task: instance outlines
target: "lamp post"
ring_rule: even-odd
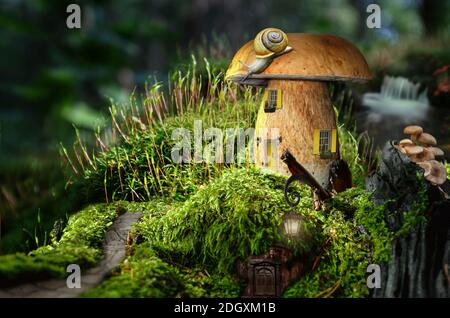
[[[287,213],[283,216],[283,220],[282,222],[284,233],[289,239],[294,239],[298,238],[301,231],[301,219],[300,215],[292,211],[288,213]]]

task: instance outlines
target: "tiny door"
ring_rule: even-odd
[[[276,283],[275,266],[270,266],[264,265],[266,266],[255,266],[254,274],[255,276],[254,296],[276,296]]]

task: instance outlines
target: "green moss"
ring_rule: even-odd
[[[236,279],[236,260],[265,252],[272,243],[282,239],[280,225],[283,214],[290,211],[284,200],[284,177],[254,169],[228,169],[222,176],[199,190],[185,202],[156,201],[145,208],[143,217],[133,230],[134,235],[140,237],[146,242],[137,246],[137,253],[128,259],[114,275],[85,296],[96,297],[211,297],[240,296],[243,284]],[[303,219],[309,234],[307,242],[285,242],[299,254],[309,253],[312,259],[307,263],[310,271],[286,290],[284,297],[363,297],[368,295],[369,291],[366,285],[366,270],[368,263],[388,261],[393,237],[386,224],[383,206],[375,206],[371,201],[371,194],[359,188],[353,188],[338,194],[325,204],[323,211],[313,211],[309,188],[299,187],[302,198],[297,209]]]
[[[393,238],[393,234],[386,223],[385,206],[381,205],[375,206],[370,200],[370,193],[363,193],[355,198],[353,202],[357,207],[354,219],[354,226],[362,225],[364,229],[362,235],[369,235],[371,243],[371,258],[374,263],[388,262],[391,254],[391,243]]]
[[[387,261],[390,255],[392,234],[386,225],[383,206],[376,206],[370,201],[371,194],[357,188],[353,188],[339,194],[332,200],[325,205],[325,216],[321,217],[323,238],[321,250],[314,263],[318,264],[312,271],[288,288],[284,293],[284,297],[363,297],[368,295],[369,291],[366,285],[366,267],[371,262],[380,262]]]
[[[157,198],[147,202],[119,202],[109,205],[97,205],[91,206],[71,217],[60,240],[26,255],[11,255],[4,257],[0,263],[0,277],[6,277],[12,280],[29,279],[33,276],[48,277],[65,275],[65,266],[73,262],[87,267],[97,263],[101,256],[101,244],[105,232],[117,215],[126,211],[139,211],[145,214],[132,230],[136,244],[129,250],[135,252],[108,279],[85,295],[87,297],[236,297],[241,294],[243,283],[236,278],[236,261],[265,252],[273,242],[283,241],[298,255],[310,255],[307,273],[285,291],[284,297],[364,297],[370,293],[366,285],[366,268],[369,263],[389,262],[392,239],[410,229],[417,219],[412,212],[405,213],[407,228],[392,234],[385,221],[385,205],[375,206],[371,201],[371,194],[359,188],[353,188],[338,194],[332,200],[326,201],[322,211],[311,210],[312,202],[309,188],[302,186],[297,188],[303,196],[297,209],[302,218],[305,232],[301,241],[286,241],[281,233],[282,216],[291,210],[284,201],[284,189],[285,177],[255,169],[243,169],[229,168],[218,178],[201,188],[184,202]],[[422,211],[426,205],[426,200],[418,200],[416,211]],[[419,194],[419,198],[427,198],[424,185]]]
[[[238,259],[244,260],[249,256],[266,252],[269,246],[276,241],[283,240],[280,227],[282,215],[290,210],[284,200],[284,190],[285,177],[269,173],[264,173],[256,169],[237,169],[231,168],[224,172],[222,176],[200,189],[185,202],[155,200],[144,209],[144,215],[133,229],[133,234],[145,242],[136,246],[136,253],[123,263],[120,269],[102,284],[84,296],[89,297],[238,297],[242,291],[242,282],[236,278],[236,263]],[[314,235],[319,222],[316,212],[311,210],[312,202],[308,188],[302,187],[298,189],[303,196],[298,210],[303,218],[304,232],[303,241],[283,241],[297,253],[304,253],[311,250],[320,235]]]
[[[419,177],[420,190],[411,210],[403,213],[404,221],[403,225],[396,233],[390,230],[386,221],[387,206],[390,202],[377,206],[372,203],[370,194],[359,188],[353,188],[339,194],[325,205],[325,210],[328,214],[322,218],[322,233],[324,237],[322,245],[323,252],[316,260],[319,265],[312,271],[288,288],[284,293],[284,297],[363,297],[369,295],[369,290],[366,285],[366,268],[369,263],[387,263],[391,258],[392,242],[395,238],[408,233],[420,223],[426,220],[423,213],[428,205],[425,183]]]
[[[180,289],[183,282],[178,269],[164,262],[156,256],[151,248],[147,245],[142,245],[137,251],[135,255],[127,260],[122,266],[120,275],[114,276],[96,288],[90,291],[85,295],[88,297],[94,297],[98,296],[105,297],[168,297],[177,293]]]
[[[209,275],[208,272],[192,269],[180,268],[162,260],[156,254],[149,243],[144,243],[138,247],[135,254],[127,259],[121,266],[120,270],[114,274],[100,285],[84,294],[83,297],[237,297],[240,293],[241,287],[238,281],[229,275]]]
[[[421,224],[427,221],[425,213],[429,206],[429,202],[427,194],[427,186],[423,177],[423,175],[418,174],[417,178],[419,186],[419,191],[417,192],[416,199],[412,204],[410,210],[403,213],[403,222],[401,228],[395,233],[395,237],[406,235],[416,228]]]
[[[266,251],[273,242],[281,239],[280,225],[283,214],[288,211],[288,207],[284,200],[283,190],[285,177],[271,174],[267,174],[255,169],[228,169],[222,176],[194,194],[183,204],[173,207],[160,217],[156,217],[152,214],[146,215],[138,226],[138,230],[145,239],[154,244],[156,249],[167,255],[174,251],[182,264],[196,264],[217,270],[224,273],[233,271],[236,259],[244,259],[250,255],[257,255]],[[313,241],[291,242],[293,249],[299,252],[304,252],[311,248]],[[305,223],[312,222],[310,218],[305,218]],[[311,231],[315,226],[311,226],[306,230]],[[309,211],[304,208],[304,214]]]
[[[49,245],[40,248],[27,254],[20,253],[11,255],[0,256],[0,285],[6,285],[26,281],[44,279],[50,277],[64,277],[67,265],[75,263],[84,268],[90,267],[100,260],[102,254],[101,245],[106,231],[115,219],[117,214],[115,205],[96,204],[88,207],[69,218],[68,224],[64,230],[60,240]]]

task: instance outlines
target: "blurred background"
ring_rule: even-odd
[[[225,71],[234,52],[260,30],[268,26],[281,28],[286,32],[326,33],[341,36],[353,42],[364,54],[374,75],[374,80],[354,91],[355,102],[351,113],[360,132],[368,131],[378,145],[389,139],[401,138],[402,124],[419,123],[436,136],[442,148],[450,155],[450,1],[400,0],[369,1],[363,0],[304,1],[298,0],[201,0],[185,1],[177,0],[129,1],[107,0],[99,1],[1,0],[0,5],[0,187],[0,253],[28,250],[44,243],[55,219],[72,212],[83,204],[82,190],[66,192],[67,180],[61,167],[60,142],[70,148],[75,138],[74,126],[87,136],[106,123],[111,99],[118,103],[126,103],[132,91],[141,92],[146,82],[167,82],[169,72],[185,69],[192,61],[192,54],[199,63],[205,58],[218,70]],[[395,108],[404,93],[389,93],[388,85],[400,85],[406,89],[420,111],[413,117],[402,118],[403,108]],[[75,1],[82,9],[81,29],[68,29],[66,7]],[[366,24],[367,5],[377,3],[381,9],[381,29],[369,29]],[[364,105],[364,93],[379,91],[375,102]],[[384,93],[382,87],[385,76],[405,77],[396,84],[385,82]]]

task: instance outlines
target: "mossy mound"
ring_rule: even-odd
[[[389,259],[392,236],[384,219],[384,206],[373,206],[370,194],[361,189],[353,188],[339,194],[332,200],[326,203],[322,211],[311,210],[312,200],[308,188],[299,188],[302,198],[296,211],[303,217],[303,224],[308,233],[306,241],[286,241],[280,229],[283,214],[290,211],[284,200],[284,187],[285,177],[252,169],[229,169],[219,178],[199,190],[185,202],[165,203],[159,202],[145,211],[145,215],[133,230],[136,240],[143,243],[135,245],[136,253],[128,259],[112,277],[86,295],[94,297],[235,297],[239,296],[245,283],[237,277],[236,261],[266,252],[272,243],[282,241],[293,249],[297,255],[307,255],[311,257],[306,274],[285,291],[284,297],[361,297],[369,294],[366,282],[366,267],[372,262],[383,262]]]
[[[183,204],[170,209],[160,217],[156,217],[152,214],[145,215],[142,222],[136,227],[137,232],[163,252],[174,249],[178,252],[179,262],[186,264],[195,263],[224,273],[233,271],[236,260],[246,258],[250,255],[257,255],[266,251],[273,242],[283,240],[280,229],[282,217],[290,209],[285,202],[283,192],[285,177],[273,174],[265,173],[255,169],[228,169],[222,176],[205,187],[200,189]],[[297,253],[309,251],[314,244],[314,239],[297,242],[291,246]],[[302,224],[311,232],[314,228],[314,221],[309,217],[312,212],[309,208],[302,208],[299,213],[307,217]]]
[[[141,221],[135,225],[133,232],[138,241],[145,242],[135,247],[138,252],[129,258],[114,276],[90,292],[87,296],[156,297],[236,297],[240,295],[243,283],[237,276],[236,260],[245,260],[248,256],[265,253],[273,242],[284,242],[297,254],[306,253],[318,245],[321,235],[315,232],[319,226],[315,211],[311,210],[312,202],[307,188],[299,189],[303,196],[299,212],[303,217],[303,237],[308,240],[287,241],[283,235],[281,229],[282,216],[290,210],[284,199],[284,184],[287,179],[283,176],[262,172],[256,169],[239,169],[231,168],[225,171],[223,175],[200,189],[183,203],[177,202],[166,204],[159,202],[154,207],[147,209]],[[162,285],[158,282],[167,280],[169,276],[170,283]],[[148,268],[140,271],[141,266]]]
[[[85,297],[239,297],[246,283],[238,278],[236,264],[237,260],[245,261],[248,256],[262,254],[274,243],[282,242],[291,248],[296,256],[309,256],[304,275],[284,292],[284,297],[362,297],[370,294],[366,284],[367,264],[387,262],[390,255],[392,239],[396,234],[387,227],[384,205],[375,206],[371,200],[371,194],[359,188],[353,188],[338,194],[331,200],[325,203],[321,211],[313,211],[309,187],[297,187],[302,197],[296,212],[302,216],[303,234],[302,239],[294,241],[286,240],[281,229],[282,216],[291,210],[284,201],[285,177],[252,168],[246,169],[228,168],[217,178],[199,189],[184,202],[158,198],[144,203],[134,203],[120,202],[108,205],[94,205],[73,216],[70,220],[61,239],[49,246],[39,249],[27,256],[5,256],[0,263],[0,276],[15,280],[35,272],[62,276],[68,263],[91,265],[98,261],[101,255],[101,243],[106,230],[118,214],[127,211],[143,212],[144,216],[133,228],[134,243],[129,249],[129,256],[113,274],[101,284],[87,293]]]

